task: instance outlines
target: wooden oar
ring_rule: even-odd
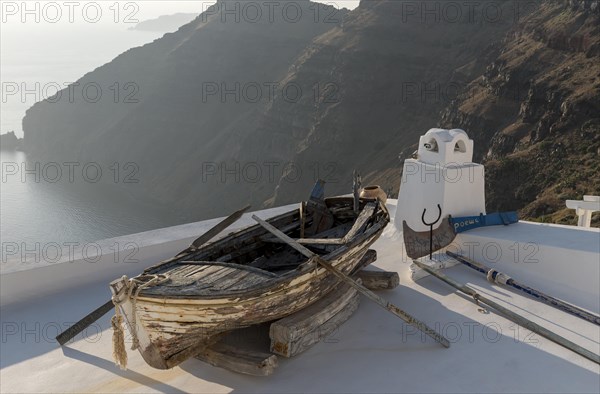
[[[590,360],[600,364],[600,356],[580,346],[533,322],[485,297],[466,285],[462,285],[451,278],[414,259],[414,264],[430,274],[469,296],[473,298],[476,303],[483,303],[494,309],[502,315],[513,322],[554,342]]]
[[[195,240],[192,243],[188,248],[178,254],[187,252],[200,247],[220,233],[225,229],[235,222],[240,219],[245,212],[251,207],[248,204],[247,206],[233,213],[213,227],[200,236]]]
[[[450,342],[445,338],[422,322],[412,316],[361,285],[334,267],[328,262],[324,260],[273,226],[254,215],[251,217],[271,233],[308,258],[313,259],[328,271],[342,281],[354,288],[359,292],[385,309],[426,334],[445,347],[450,347]]]
[[[113,300],[109,300],[103,305],[98,308],[58,335],[56,339],[61,346],[63,345],[91,325],[96,321],[114,308]]]
[[[56,339],[61,346],[66,343],[114,308],[112,300],[109,300],[104,304],[58,335]],[[178,254],[178,255],[195,250],[213,238],[240,218],[251,206],[247,206],[242,209],[235,212],[207,231],[195,240],[192,243],[188,248]]]
[[[534,297],[547,304],[568,313],[600,326],[600,316],[594,314],[546,294],[538,290],[525,285],[517,281],[505,274],[466,257],[447,251],[446,254],[456,260],[473,269],[486,275],[488,279],[496,283],[512,287]]]

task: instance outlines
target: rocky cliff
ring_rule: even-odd
[[[260,139],[273,140],[275,134],[285,139],[286,156],[306,165],[315,162],[330,164],[336,192],[347,192],[350,188],[351,171],[355,168],[365,175],[366,180],[379,183],[397,192],[402,162],[397,157],[401,151],[406,156],[414,151],[418,136],[439,123],[440,113],[473,79],[482,74],[495,56],[499,41],[512,27],[511,2],[502,3],[498,10],[499,16],[493,23],[486,21],[482,13],[483,8],[498,2],[481,2],[478,12],[469,12],[468,6],[459,7],[451,19],[440,6],[444,3],[380,1],[365,1],[345,19],[343,24],[318,37],[299,57],[284,79],[308,90],[320,81],[331,81],[335,89],[322,92],[316,103],[307,97],[302,103],[290,103],[277,99],[262,118],[258,132],[264,136]],[[297,185],[280,182],[274,198],[276,202],[290,201],[298,191]]]
[[[270,10],[267,1],[260,17],[239,1],[222,0],[190,23],[152,43],[127,51],[112,61],[87,74],[70,87],[29,109],[23,121],[27,150],[33,156],[42,156],[54,161],[96,162],[106,169],[113,163],[134,163],[139,170],[138,177],[145,192],[143,196],[193,212],[193,218],[219,215],[248,202],[259,208],[272,192],[267,179],[280,177],[281,169],[270,176],[252,173],[256,166],[266,171],[263,161],[268,155],[267,141],[263,141],[259,151],[247,152],[242,137],[255,131],[257,120],[276,93],[294,96],[293,86],[288,88],[280,83],[300,53],[318,36],[341,22],[347,11],[306,0],[283,2]]]
[[[476,142],[476,159],[488,165],[488,210],[521,209],[524,216],[573,222],[573,213],[560,212],[566,199],[600,192],[598,150],[600,146],[598,2],[594,1],[546,2],[480,1],[476,3],[365,1],[351,13],[305,1],[295,1],[271,12],[265,5],[261,16],[237,2],[223,0],[191,23],[153,43],[131,50],[83,77],[73,91],[30,108],[23,123],[27,147],[33,154],[108,162],[134,162],[139,165],[145,190],[157,200],[208,215],[224,214],[248,201],[256,207],[293,202],[303,198],[316,177],[326,178],[330,193],[348,193],[352,169],[359,169],[367,182],[377,182],[396,191],[399,184],[401,160],[413,153],[418,136],[433,126],[464,128]],[[94,95],[98,84],[104,90],[99,100]]]
[[[576,223],[575,211],[565,209],[565,199],[580,199],[585,194],[598,194],[600,189],[600,8],[597,1],[571,1],[567,2],[547,2],[520,20],[504,39],[496,57],[486,68],[485,72],[469,84],[468,93],[453,102],[442,114],[442,126],[462,127],[469,131],[479,147],[476,158],[485,163],[487,168],[487,203],[490,209],[508,210],[521,209],[522,216],[564,223]]]
[[[21,148],[22,140],[17,138],[13,131],[0,135],[0,150],[13,151]]]

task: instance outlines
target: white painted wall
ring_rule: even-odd
[[[13,301],[34,300],[2,307],[3,340],[0,349],[0,392],[250,392],[388,392],[461,392],[476,389],[480,392],[600,392],[599,366],[491,312],[486,314],[451,288],[431,277],[415,283],[409,279],[408,262],[402,258],[402,236],[391,223],[374,247],[379,254],[374,269],[398,271],[402,286],[380,295],[451,338],[452,348],[445,349],[364,298],[356,314],[336,332],[300,357],[280,361],[279,370],[266,380],[232,373],[212,367],[193,359],[172,370],[156,370],[147,366],[138,352],[129,351],[129,371],[121,371],[112,363],[112,335],[109,314],[65,347],[59,347],[54,340],[59,328],[64,329],[107,300],[109,280],[122,275],[122,266],[109,260],[97,265],[74,263],[50,264],[38,269],[5,270],[2,274],[1,297],[3,304],[8,296]],[[580,281],[578,287],[591,285],[593,294],[598,273],[591,261],[595,255],[597,262],[599,232],[572,227],[520,224],[479,229],[459,235],[457,242],[492,240],[498,242],[536,240],[548,244],[537,254],[541,262],[535,265],[499,263],[504,271],[518,278],[529,272],[537,285],[557,281],[556,288],[568,290],[574,286],[562,286],[563,282]],[[488,283],[474,271],[456,268],[447,273],[461,283],[468,283],[503,305],[593,351],[598,349],[598,327],[512,291]],[[144,267],[181,250],[195,237],[217,222],[212,220],[118,238],[118,240],[140,242],[144,258],[130,270],[137,272]],[[258,212],[263,219],[289,208]],[[232,229],[253,223],[246,214]],[[570,254],[578,249],[591,256],[589,261]],[[394,216],[397,200],[387,200],[390,213]],[[477,374],[468,368],[457,368],[457,365],[477,365]],[[430,371],[436,371],[436,379],[430,379]],[[559,254],[572,256],[565,260]]]
[[[106,282],[108,295],[108,283],[124,275],[133,276],[138,274],[146,268],[173,256],[190,245],[193,240],[219,222],[219,218],[114,238],[96,242],[90,247],[88,255],[84,250],[76,250],[71,257],[55,263],[45,260],[43,253],[36,255],[17,253],[1,265],[0,278],[0,305],[5,306],[14,303],[25,303],[30,300],[38,299],[46,295],[64,291],[70,288],[84,287],[91,283]],[[255,224],[250,214],[246,214],[218,237],[225,235],[236,229]],[[297,207],[297,204],[258,212],[257,215],[263,218],[268,218]],[[70,256],[69,252],[65,250],[62,255]]]

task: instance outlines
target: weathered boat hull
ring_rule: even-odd
[[[135,305],[129,300],[120,305],[130,330],[135,330],[139,345],[139,349],[145,361],[154,368],[167,369],[175,366],[198,353],[202,349],[219,339],[220,334],[236,329],[279,319],[294,313],[312,304],[327,294],[338,284],[338,280],[315,262],[309,261],[297,272],[283,276],[263,291],[241,296],[172,298],[140,295],[136,298]],[[386,223],[369,230],[353,243],[340,248],[325,257],[336,268],[347,274],[353,273],[369,248],[379,237]],[[117,280],[111,284],[114,293],[118,293],[125,284]]]

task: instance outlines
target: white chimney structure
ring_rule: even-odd
[[[430,227],[423,223],[422,218],[425,209],[425,221],[429,223],[434,222],[439,216],[438,203],[441,208],[441,218],[451,215],[455,217],[485,214],[485,174],[483,165],[473,163],[473,142],[463,130],[457,129],[450,130],[440,129],[432,129],[420,138],[417,159],[409,159],[405,160],[401,183],[395,220],[395,225],[401,230],[404,219],[414,231],[428,231]],[[441,222],[441,219],[432,228],[437,228]]]

